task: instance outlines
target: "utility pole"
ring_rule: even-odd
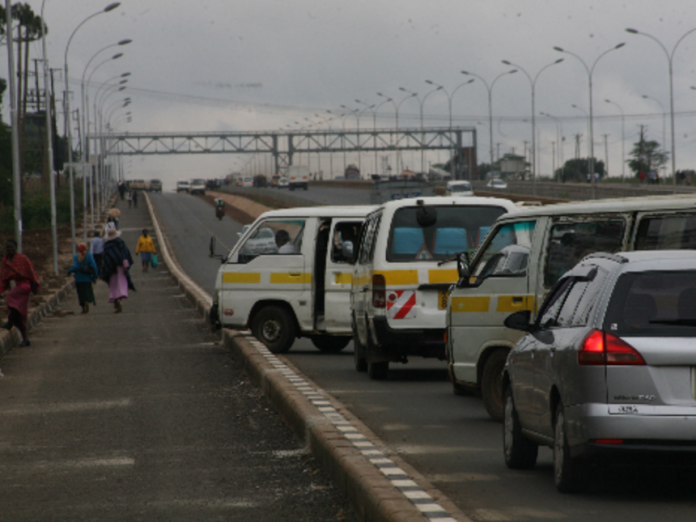
[[[605,177],[608,178],[609,176],[608,152],[608,134],[604,134],[605,154]]]

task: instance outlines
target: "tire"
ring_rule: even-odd
[[[554,473],[554,482],[558,491],[562,493],[576,493],[581,492],[585,489],[586,483],[585,479],[586,471],[586,464],[571,458],[567,438],[566,425],[563,405],[559,403],[556,410],[553,453]]]
[[[324,353],[337,353],[341,351],[350,343],[351,339],[350,337],[334,336],[330,336],[315,336],[311,337],[312,342],[317,349]]]
[[[503,408],[502,372],[508,355],[508,350],[499,349],[489,356],[484,366],[481,384],[481,389],[484,406],[490,417],[497,421],[503,421]]]
[[[536,466],[538,454],[538,445],[524,437],[518,415],[515,406],[511,386],[507,386],[504,393],[504,409],[503,430],[504,452],[505,462],[508,468],[515,469],[530,469]]]
[[[354,364],[356,372],[366,372],[368,368],[365,351],[365,348],[360,341],[357,332],[356,327],[354,322],[353,329],[354,357]]]
[[[266,306],[255,315],[251,325],[253,335],[269,349],[273,353],[285,353],[289,351],[296,337],[296,328],[293,317],[285,308],[278,306]]]

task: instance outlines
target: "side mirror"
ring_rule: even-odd
[[[504,324],[507,328],[524,331],[525,332],[531,332],[537,330],[534,324],[530,323],[531,313],[529,310],[524,310],[513,313],[504,319]]]
[[[462,252],[457,255],[457,267],[458,273],[460,280],[464,280],[468,281],[470,277],[471,273],[470,264],[470,260],[469,256],[467,252]]]
[[[353,258],[354,254],[354,244],[350,241],[344,241],[341,246],[341,253],[344,259],[349,262],[352,263]]]
[[[216,244],[216,238],[215,236],[211,236],[209,246],[209,257],[213,258],[215,256]]]

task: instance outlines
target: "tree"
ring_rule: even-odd
[[[558,180],[564,182],[568,181],[575,182],[587,182],[589,178],[588,176],[589,170],[589,158],[578,158],[566,161],[562,169],[557,169],[556,174]],[[597,174],[599,174],[600,179],[604,179],[605,173],[604,162],[595,158],[594,161],[594,169]]]
[[[636,177],[640,178],[640,174],[643,173],[645,178],[650,172],[658,170],[667,163],[669,156],[667,152],[660,149],[660,144],[655,141],[646,141],[645,136],[644,129],[641,125],[640,141],[634,144],[634,148],[629,154],[633,158],[627,161],[627,164],[634,173]]]

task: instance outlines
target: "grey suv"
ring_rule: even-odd
[[[573,492],[583,489],[592,464],[611,457],[657,456],[658,462],[668,454],[696,453],[696,251],[639,251],[618,254],[594,254],[587,257],[561,278],[547,296],[534,323],[529,323],[529,312],[518,312],[505,319],[505,326],[527,332],[510,353],[503,374],[504,412],[504,454],[507,467],[521,469],[535,467],[539,445],[551,446],[553,452],[555,485],[560,492]]]

